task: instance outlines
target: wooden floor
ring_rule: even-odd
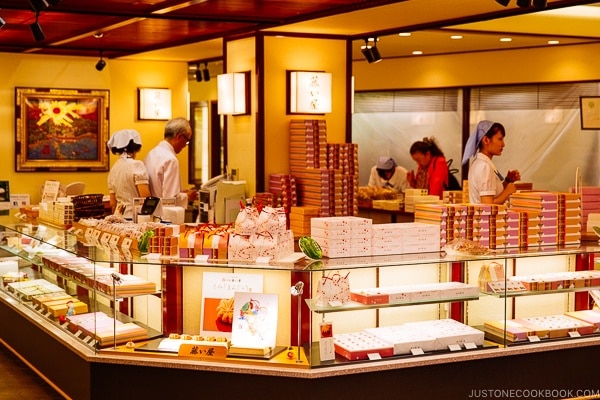
[[[0,400],[27,400],[31,399],[40,400],[58,400],[64,398],[8,349],[0,343]]]

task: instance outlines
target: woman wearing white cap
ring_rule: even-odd
[[[503,204],[516,189],[514,182],[522,179],[518,170],[509,170],[505,177],[498,171],[492,161],[493,156],[501,156],[505,143],[505,129],[502,124],[485,120],[479,122],[476,129],[469,138],[465,147],[462,163],[464,166],[473,157],[468,173],[469,201],[473,203],[496,204]]]
[[[126,218],[131,218],[133,215],[133,198],[139,197],[143,198],[151,196],[149,185],[149,180],[147,171],[143,162],[135,159],[136,154],[140,151],[142,144],[140,136],[136,130],[126,129],[115,132],[107,143],[108,147],[113,154],[121,156],[112,167],[108,176],[108,186],[110,197],[110,202],[113,213],[121,215]]]
[[[407,171],[404,167],[398,166],[392,158],[384,156],[380,156],[376,165],[372,167],[368,184],[368,186],[375,187],[390,188],[395,190],[398,192],[404,192],[408,186],[407,175]]]

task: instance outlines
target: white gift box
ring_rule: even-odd
[[[412,349],[421,349],[425,352],[430,352],[434,350],[435,346],[435,338],[421,332],[406,325],[400,325],[398,326],[394,326],[375,328],[371,328],[365,329],[365,331],[388,343],[393,344],[394,355],[410,354]]]
[[[483,346],[484,332],[471,327],[451,319],[441,319],[443,320],[422,321],[405,323],[410,327],[420,330],[424,334],[434,337],[436,339],[435,343],[434,350],[447,350],[450,345],[455,345],[464,346],[465,343],[473,343],[478,346]]]
[[[328,229],[313,227],[311,227],[311,235],[313,238],[322,237],[320,238],[334,239],[347,238],[352,236],[352,230],[348,228],[336,229]]]

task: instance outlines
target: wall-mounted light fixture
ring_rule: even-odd
[[[217,75],[218,101],[218,114],[225,115],[250,115],[250,71],[237,73],[229,73]]]
[[[288,71],[288,95],[287,101],[288,114],[323,114],[332,112],[332,73],[312,71]]]
[[[382,58],[377,47],[378,38],[368,38],[364,39],[366,43],[361,47],[361,51],[366,60],[370,63],[376,63],[381,62]]]
[[[138,110],[138,119],[143,120],[167,120],[171,119],[172,108],[171,107],[171,90],[163,88],[138,88],[138,101],[139,105]]]

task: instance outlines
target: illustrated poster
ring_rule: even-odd
[[[218,336],[231,338],[232,324],[234,317],[234,293],[239,292],[258,293],[262,293],[263,289],[263,276],[259,274],[245,274],[231,273],[203,272],[203,278],[200,334],[206,336]]]
[[[255,349],[274,348],[276,345],[277,321],[278,313],[278,298],[277,294],[267,294],[240,292],[236,292],[234,296],[234,311],[235,309],[231,340],[232,346],[243,348],[251,348]]]

